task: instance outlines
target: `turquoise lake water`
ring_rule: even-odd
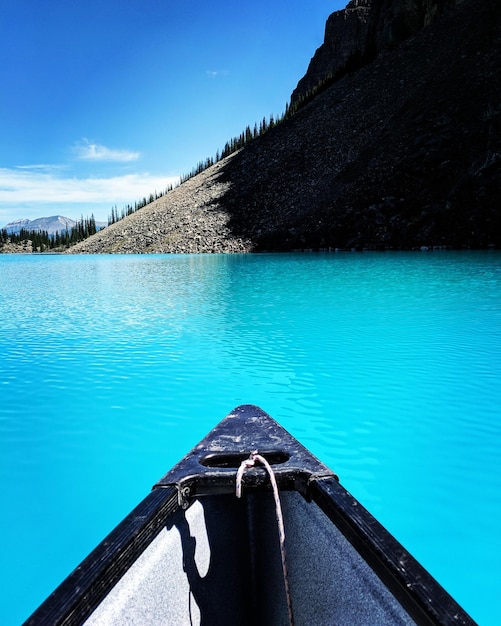
[[[0,523],[1,537],[0,624],[19,624],[150,489],[156,481],[238,403],[255,403],[272,415],[339,475],[342,483],[395,535],[480,624],[500,624],[501,618],[501,253],[491,252],[364,253],[162,256],[32,256],[0,255]]]

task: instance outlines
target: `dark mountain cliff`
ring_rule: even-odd
[[[292,95],[293,103],[305,95],[328,77],[335,79],[348,72],[352,72],[371,62],[380,53],[394,47],[426,26],[431,24],[460,4],[465,0],[351,0],[344,9],[331,14],[326,23],[324,42],[317,50],[309,65],[306,75],[301,79]]]
[[[353,55],[341,59],[338,78],[326,82],[318,94],[293,115],[237,152],[143,209],[77,245],[74,252],[211,252],[335,247],[404,248],[427,246],[478,247],[501,246],[501,3],[497,0],[465,0],[461,2],[433,2],[429,0],[361,0],[348,4],[349,11],[366,11],[365,34],[357,39],[351,29],[345,37],[346,46],[356,41],[384,42],[368,55],[362,50],[356,64]],[[307,75],[299,84],[297,95],[334,71],[326,65],[327,54],[317,52]],[[338,12],[328,20],[340,32]]]

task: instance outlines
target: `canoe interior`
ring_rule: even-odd
[[[232,495],[198,498],[188,510],[178,509],[167,524],[85,623],[91,626],[105,624],[288,624],[288,616],[283,581],[273,497],[268,493],[249,494],[238,500]],[[281,497],[286,533],[287,557],[295,623],[315,626],[334,624],[350,626],[360,625],[415,624],[406,611],[348,541],[315,503],[307,501],[297,492],[282,492]]]

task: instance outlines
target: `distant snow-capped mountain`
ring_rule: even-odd
[[[11,222],[2,228],[10,234],[17,234],[21,231],[19,230],[28,228],[30,221],[29,219],[19,219]]]
[[[59,215],[55,216],[38,218],[34,220],[24,219],[15,220],[11,222],[4,227],[8,234],[18,234],[22,229],[30,231],[47,231],[49,235],[55,234],[57,232],[61,233],[67,230],[70,231],[76,224],[76,222],[70,218]]]

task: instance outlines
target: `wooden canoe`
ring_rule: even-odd
[[[237,407],[153,487],[147,496],[35,611],[25,624],[60,624],[215,625],[276,624],[317,625],[474,624],[473,620],[433,578],[340,483],[336,475],[260,408],[250,404]],[[269,472],[258,462],[241,473],[241,498],[236,497],[237,471],[255,450],[270,464],[278,488],[285,536],[285,551],[281,550],[275,505]]]

